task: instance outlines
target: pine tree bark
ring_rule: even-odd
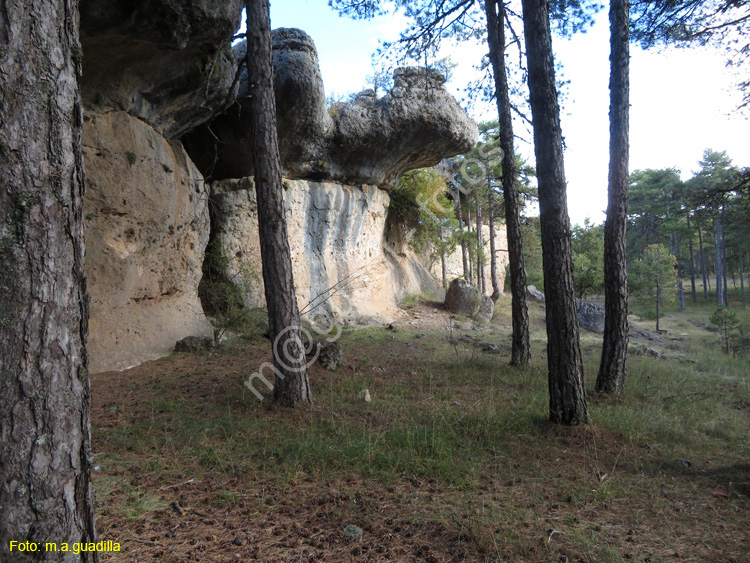
[[[739,253],[739,267],[740,281],[741,295],[743,307],[747,305],[745,294],[744,279],[744,255],[745,251],[741,249]]]
[[[693,243],[693,236],[690,230],[690,217],[688,212],[687,219],[687,229],[690,234],[689,239],[690,278],[691,284],[691,293],[693,304],[697,303],[696,287],[695,274],[695,261]]]
[[[477,229],[476,233],[477,237],[477,288],[481,291],[482,295],[486,295],[486,286],[484,262],[482,258],[483,246],[482,219],[481,200],[480,202],[479,192],[475,192],[476,216],[476,221]]]
[[[441,263],[442,285],[445,290],[449,289],[448,288],[447,281],[447,275],[446,254],[443,246],[442,245],[444,238],[443,229],[441,225],[439,233],[439,239],[441,243]]]
[[[86,343],[88,327],[88,302],[84,274],[84,224],[82,209],[85,182],[81,148],[82,113],[78,87],[82,55],[79,39],[78,3],[74,0],[42,0],[35,2],[0,2],[0,225],[0,371],[3,381],[0,387],[0,555],[0,560],[21,563],[35,561],[66,562],[97,561],[95,553],[45,552],[45,542],[75,543],[96,541],[90,474],[90,397]],[[9,552],[9,541],[40,543],[37,552]]]
[[[497,275],[497,262],[495,238],[496,234],[494,219],[494,201],[492,188],[490,184],[488,195],[488,211],[489,233],[490,239],[489,243],[490,249],[490,273],[492,288],[491,300],[495,302],[499,299],[501,292]]]
[[[583,377],[583,368],[579,340],[579,330],[574,292],[571,240],[567,201],[562,142],[547,0],[522,0],[529,78],[530,103],[532,112],[539,197],[545,295],[550,404],[550,418],[552,422],[567,425],[587,423],[589,419]]]
[[[520,214],[520,205],[516,181],[517,177],[512,120],[507,74],[505,63],[505,8],[502,0],[485,0],[485,10],[487,18],[489,51],[494,78],[500,129],[500,144],[503,152],[502,161],[502,182],[509,257],[509,265],[512,305],[512,336],[511,365],[526,365],[530,363],[531,357],[528,308],[526,298],[526,288],[527,284],[524,260]]]
[[[723,215],[723,208],[722,211],[722,226],[721,230],[722,248],[722,262],[724,293],[724,306],[729,306],[727,274],[728,266],[727,254],[726,241],[726,229],[724,224]]]
[[[608,189],[608,206],[605,224],[604,241],[605,323],[601,360],[595,388],[600,392],[622,394],[625,382],[629,324],[628,319],[628,286],[626,256],[626,243],[629,165],[629,0],[610,0],[611,51],[610,60],[610,155]]]
[[[708,287],[706,270],[706,266],[705,255],[703,245],[702,230],[699,224],[698,228],[699,244],[699,249],[701,261],[701,267],[703,286],[703,292],[704,300],[708,300]]]
[[[716,257],[716,297],[717,307],[723,307],[725,304],[725,298],[724,294],[725,288],[723,283],[724,279],[724,260],[722,228],[722,219],[718,216],[714,223],[714,230],[716,249],[715,247]]]
[[[461,201],[461,192],[457,188],[455,191],[455,197],[456,211],[459,224],[460,240],[462,257],[463,275],[464,279],[470,280],[470,274],[468,254],[468,250],[464,236],[463,219]]]
[[[291,407],[312,402],[305,355],[300,332],[300,320],[292,271],[291,255],[287,232],[276,125],[276,110],[273,83],[272,51],[269,6],[268,0],[247,0],[246,5],[248,26],[247,41],[247,57],[249,92],[251,103],[251,128],[253,139],[253,158],[257,199],[262,267],[276,374],[274,397],[277,403]]]
[[[467,245],[468,264],[469,270],[469,281],[473,284],[475,283],[474,272],[474,257],[468,244]],[[468,236],[471,236],[471,195],[469,192],[467,195],[467,221],[466,223]]]

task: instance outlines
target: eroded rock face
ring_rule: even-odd
[[[232,36],[239,26],[244,0],[190,0],[178,2],[171,0],[82,0],[80,4],[81,20],[81,39],[84,55],[81,92],[90,114],[115,108],[125,111],[149,123],[166,138],[176,138],[206,121],[227,107],[233,98],[230,93],[237,66],[230,46]]]
[[[389,195],[375,186],[350,186],[333,183],[298,180],[285,180],[284,193],[295,285],[299,307],[303,315],[309,319],[341,322],[380,321],[390,317],[397,310],[397,303],[407,295],[427,291],[420,283],[422,277],[435,284],[434,279],[419,263],[406,254],[401,255],[385,250],[384,234]],[[224,250],[223,272],[216,272],[214,278],[232,282],[244,294],[244,306],[251,308],[265,306],[257,222],[257,207],[252,179],[218,181],[214,183],[212,201],[215,210],[212,245]]]
[[[314,43],[308,35],[297,29],[278,29],[273,32],[277,121],[282,167],[287,178],[326,179],[352,185],[367,184],[388,189],[394,185],[399,175],[406,170],[434,165],[444,158],[468,151],[476,145],[478,134],[477,126],[442,85],[446,81],[437,71],[419,68],[400,68],[394,74],[394,88],[379,101],[371,90],[360,93],[352,103],[336,105],[328,111]],[[210,123],[210,131],[203,127],[185,138],[187,149],[205,175],[217,179],[252,176],[251,145],[246,75],[242,76],[238,96],[239,103]],[[245,46],[235,48],[236,57],[244,57]]]
[[[211,328],[203,313],[197,293],[203,255],[209,236],[208,197],[202,176],[187,156],[179,141],[167,141],[148,125],[122,111],[114,111],[86,120],[83,132],[83,148],[87,177],[87,192],[84,200],[86,256],[86,273],[91,300],[89,345],[90,371],[95,372],[125,368],[168,354],[174,347],[176,341],[191,335],[210,335]]]
[[[327,111],[324,89],[316,50],[312,39],[302,30],[281,28],[272,31],[274,68],[274,82],[280,155],[286,178],[315,176],[327,137],[334,125]],[[251,114],[248,96],[247,71],[243,70],[240,77],[236,103],[210,123],[210,128],[201,128],[185,138],[186,147],[201,171],[208,177],[218,179],[250,177],[253,173],[252,154]],[[234,46],[234,55],[238,63],[244,61],[246,54],[246,41]]]
[[[477,126],[443,86],[445,79],[438,71],[422,68],[399,68],[394,73],[394,88],[377,102],[365,92],[359,95],[354,103],[342,105],[335,120],[335,130],[328,148],[327,161],[328,177],[351,183],[369,182],[384,187],[394,186],[399,175],[407,170],[435,165],[444,158],[468,151],[476,145],[478,138]]]

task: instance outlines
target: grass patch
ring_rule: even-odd
[[[292,560],[363,561],[369,556],[402,561],[600,561],[741,560],[747,552],[746,515],[750,493],[750,377],[745,359],[724,354],[705,322],[714,309],[708,305],[667,313],[661,343],[646,342],[659,356],[631,353],[625,397],[616,400],[590,394],[591,425],[578,429],[549,425],[543,314],[542,306],[531,305],[534,361],[527,369],[509,368],[507,353],[485,354],[462,335],[488,341],[509,352],[510,332],[503,311],[487,329],[421,330],[407,326],[346,329],[341,338],[346,364],[333,373],[313,364],[311,375],[315,404],[310,408],[288,411],[257,400],[241,384],[258,364],[271,358],[268,340],[258,337],[236,338],[209,356],[173,355],[169,362],[152,362],[125,373],[93,377],[95,451],[103,472],[95,476],[103,531],[161,544],[165,561],[189,560],[200,547],[203,561],[223,561],[238,553],[246,561]],[[599,336],[582,334],[587,388],[593,387],[600,350]],[[340,529],[351,523],[364,529],[363,539],[348,544]],[[156,558],[157,546],[129,544],[130,554]],[[356,399],[364,387],[373,395],[371,404]],[[173,500],[190,509],[181,514],[167,508]],[[179,529],[182,541],[167,535]],[[430,307],[417,301],[412,310]]]

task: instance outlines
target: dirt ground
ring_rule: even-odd
[[[580,503],[565,493],[565,484],[592,473],[592,443],[597,465],[633,466],[633,487],[641,486],[637,468],[654,456],[648,448],[594,428],[548,429],[551,444],[543,451],[518,445],[506,454],[524,464],[533,451],[535,465],[550,473],[544,484],[526,482],[522,468],[515,474],[494,474],[482,479],[470,494],[423,476],[399,475],[388,481],[365,479],[358,473],[327,471],[275,475],[277,464],[258,459],[256,470],[244,475],[234,465],[233,453],[218,449],[209,460],[183,455],[184,442],[169,439],[172,406],[184,400],[193,416],[217,417],[216,404],[226,416],[241,416],[244,400],[236,391],[247,368],[268,359],[268,340],[259,337],[244,344],[240,352],[199,355],[175,355],[167,361],[149,362],[125,372],[102,373],[92,376],[95,477],[98,501],[97,518],[100,539],[120,542],[122,552],[106,554],[102,560],[135,563],[157,561],[164,563],[258,561],[267,563],[336,562],[585,561],[601,560],[568,542],[561,523],[579,528],[595,542],[616,546],[620,555],[601,561],[750,561],[739,553],[750,546],[747,529],[736,513],[735,492],[712,481],[686,495],[674,496],[665,477],[660,498],[653,498],[648,507],[623,501],[616,510],[588,502]],[[491,334],[498,341],[507,341],[508,319],[498,318],[490,328],[454,320],[435,303],[423,303],[403,312],[391,330],[409,331],[410,339],[395,339],[385,348],[363,342],[352,365],[339,369],[378,370],[383,379],[398,371],[406,386],[419,384],[404,368],[404,360],[437,332],[462,336],[467,347]],[[716,532],[725,548],[675,550],[671,541],[654,540],[685,510],[699,518],[715,519]],[[268,405],[264,416],[304,423],[308,417],[325,416],[334,420],[340,415],[324,404],[316,404],[307,412],[292,412]],[[488,520],[489,505],[514,508],[508,523],[501,510],[491,514],[501,528],[511,530],[505,544],[498,545],[494,535],[474,523]],[[341,376],[313,364],[310,375],[315,395],[335,386]],[[699,546],[703,540],[698,530],[671,530],[681,545]],[[149,419],[164,439],[156,444],[138,432]],[[377,415],[363,412],[362,416],[361,425],[378,426]],[[558,459],[565,458],[567,469],[556,473]],[[194,441],[204,439],[196,427]],[[595,479],[608,479],[602,471]],[[371,363],[360,359],[373,355]]]

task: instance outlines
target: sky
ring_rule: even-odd
[[[732,89],[732,77],[724,66],[722,53],[705,48],[644,51],[631,45],[631,90],[630,171],[648,168],[678,168],[684,180],[692,176],[705,149],[726,150],[737,166],[750,166],[750,121],[731,113],[740,98]],[[564,79],[570,81],[560,119],[566,145],[565,164],[568,183],[568,204],[571,221],[580,225],[587,217],[596,223],[603,222],[607,202],[609,71],[609,32],[606,12],[602,12],[591,29],[570,39],[553,38],[556,60],[562,64]],[[370,21],[357,21],[340,17],[328,7],[326,0],[274,0],[271,4],[271,27],[295,27],[305,30],[313,39],[317,47],[326,94],[342,95],[365,89],[367,76],[373,72],[371,57],[382,39],[396,39],[406,20],[396,14],[380,17]],[[485,51],[482,46],[453,46],[447,51],[459,66],[447,88],[461,100],[463,89],[474,73],[473,67]],[[479,106],[469,111],[476,120],[496,118],[494,105]],[[533,146],[529,140],[517,143],[517,151],[533,162]]]

